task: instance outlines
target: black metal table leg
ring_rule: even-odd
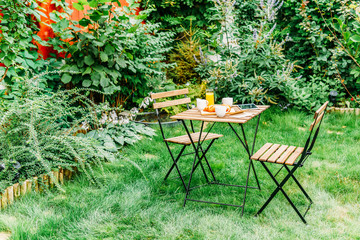
[[[194,173],[195,166],[197,158],[199,159],[199,163],[201,160],[198,155],[199,145],[200,147],[201,141],[201,135],[203,130],[204,122],[202,122],[201,127],[200,133],[199,136],[198,144],[195,148],[195,145],[191,137],[190,132],[189,132],[187,127],[184,121],[182,120],[184,126],[186,131],[195,150],[195,154],[192,168],[189,179],[188,185],[186,189],[186,193],[183,206],[185,207],[187,199],[187,197],[189,193],[191,182],[193,173]]]
[[[186,205],[186,201],[190,201],[222,205],[238,207],[242,208],[241,217],[244,212],[244,208],[246,200],[247,189],[249,188],[256,189],[260,189],[260,186],[253,163],[251,159],[251,155],[253,154],[259,123],[260,116],[259,116],[256,127],[255,132],[253,145],[251,151],[246,138],[245,131],[243,125],[240,124],[243,137],[242,139],[232,125],[228,123],[230,127],[235,134],[246,151],[248,155],[249,159],[249,164],[247,173],[247,177],[245,185],[246,186],[240,185],[225,184],[223,183],[217,182],[211,167],[205,155],[211,146],[214,140],[209,144],[208,148],[204,151],[201,145],[203,141],[198,141],[198,144],[196,145],[191,137],[190,133],[184,121],[182,120],[185,129],[188,135],[195,150],[195,154],[193,163],[188,184],[186,188],[186,195],[184,201],[184,207]],[[214,182],[209,182],[208,184],[211,184],[227,186],[240,187],[245,188],[244,196],[243,198],[242,205],[229,204],[216,202],[207,201],[192,199],[188,198],[190,191],[197,188],[207,185],[207,184],[197,186],[191,188],[191,183],[193,174],[197,167],[201,162],[201,161],[204,158],[209,168],[211,173],[213,176]],[[251,168],[253,170],[257,184],[257,187],[249,186],[249,181]],[[201,135],[203,132],[203,128],[204,122],[202,122],[201,127],[200,133],[199,140],[201,140]],[[199,153],[202,152],[202,156],[200,158]],[[214,125],[214,123],[211,127],[211,130]]]

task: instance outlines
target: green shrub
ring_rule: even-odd
[[[44,71],[51,71],[60,66],[61,63],[52,58],[45,60],[41,59],[41,57],[38,53],[38,47],[34,42],[34,40],[40,44],[45,46],[49,46],[46,42],[41,40],[37,33],[39,30],[38,25],[41,15],[45,16],[40,10],[38,1],[32,0],[25,1],[21,0],[15,0],[11,1],[5,0],[0,0],[0,4],[1,8],[0,13],[0,63],[4,63],[5,67],[0,67],[0,82],[5,81],[10,87],[19,77],[24,77],[26,72],[32,72],[34,75]],[[55,76],[45,76],[42,86],[52,89],[57,88],[59,83],[55,81],[54,82]]]
[[[169,51],[172,33],[166,32],[158,32],[159,24],[142,23],[151,10],[144,11],[138,16],[134,16],[134,9],[139,6],[130,1],[130,7],[113,9],[111,5],[106,4],[101,1],[94,1],[88,2],[84,0],[73,6],[82,11],[86,5],[91,8],[79,22],[67,20],[57,13],[51,14],[51,18],[58,22],[51,25],[59,37],[51,40],[51,44],[55,46],[58,51],[64,52],[68,58],[65,59],[66,63],[62,68],[63,70],[80,72],[80,74],[64,74],[61,79],[63,83],[67,84],[71,83],[73,86],[90,88],[110,94],[106,95],[93,94],[89,97],[96,102],[103,102],[107,100],[113,106],[119,107],[127,102],[130,107],[149,92],[147,82],[150,76],[164,74],[163,70],[171,65],[164,62],[165,58],[163,54]],[[79,31],[78,24],[84,27],[83,31]],[[70,39],[66,43],[60,39]]]
[[[274,103],[280,101],[286,101],[288,88],[291,82],[295,80],[292,73],[297,66],[285,58],[283,52],[283,46],[288,37],[280,42],[276,42],[273,37],[276,32],[276,25],[274,21],[281,5],[261,4],[255,13],[255,21],[251,21],[251,24],[241,25],[237,24],[237,12],[236,8],[242,9],[242,2],[235,5],[236,1],[214,1],[215,6],[212,8],[213,14],[213,20],[221,21],[221,26],[218,27],[217,32],[210,41],[213,51],[207,52],[207,56],[203,52],[198,60],[201,64],[197,69],[204,79],[208,82],[209,86],[216,89],[216,93],[218,97],[232,96],[237,102]],[[243,3],[248,6],[249,2]]]
[[[140,2],[143,9],[154,8],[155,10],[149,16],[148,20],[152,22],[161,22],[163,29],[169,30],[179,34],[183,33],[184,29],[190,29],[190,20],[192,20],[192,26],[196,28],[204,29],[205,30],[209,24],[208,18],[212,14],[207,10],[212,6],[212,2],[209,0],[170,0],[172,1],[164,0],[145,0]],[[207,32],[202,32],[205,34]]]
[[[196,36],[197,30],[190,27],[189,31],[184,29],[184,34],[183,38],[179,41],[169,55],[169,62],[177,64],[172,68],[167,70],[167,74],[170,79],[173,79],[174,83],[179,84],[185,84],[189,82],[197,83],[201,83],[200,75],[194,70],[198,65],[194,58],[199,58],[201,45],[199,38]]]
[[[326,100],[325,94],[320,91],[326,89],[321,85],[327,85],[327,91],[336,90],[342,94],[346,94],[351,93],[355,95],[360,91],[359,74],[359,68],[353,60],[352,56],[358,59],[357,42],[350,39],[356,34],[356,28],[356,7],[359,3],[352,1],[329,0],[307,1],[286,0],[277,20],[278,24],[283,31],[279,35],[280,38],[290,32],[292,40],[285,44],[286,51],[284,52],[287,58],[293,61],[303,67],[298,74],[303,76],[300,83],[301,87],[312,88],[315,78],[319,85],[320,93],[312,91],[307,92],[306,95],[311,94],[311,98],[315,101],[322,101]],[[307,106],[306,101],[300,105]]]

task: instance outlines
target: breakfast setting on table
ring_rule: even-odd
[[[201,115],[215,115],[222,118],[226,116],[236,118],[240,118],[251,117],[253,114],[247,110],[256,109],[260,109],[254,104],[238,104],[234,105],[233,98],[230,97],[222,98],[222,104],[215,104],[215,97],[213,89],[206,89],[206,99],[196,99],[196,108],[200,111]]]

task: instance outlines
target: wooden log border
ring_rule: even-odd
[[[0,192],[0,210],[4,209],[19,199],[23,196],[32,192],[43,192],[43,186],[48,188],[52,188],[55,184],[48,175],[45,174],[38,177],[35,177],[31,179],[28,179],[20,183],[16,183],[11,186],[7,187],[4,191]],[[59,170],[51,172],[55,178],[55,179],[60,185],[64,184],[64,180],[70,180],[73,175],[73,171],[66,169],[59,168]]]
[[[354,113],[356,115],[360,115],[360,108],[342,108],[334,107],[330,107],[329,112],[333,112],[348,113]]]

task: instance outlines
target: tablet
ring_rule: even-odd
[[[253,103],[251,104],[242,104],[238,105],[241,109],[245,110],[246,109],[258,109],[258,107]]]

